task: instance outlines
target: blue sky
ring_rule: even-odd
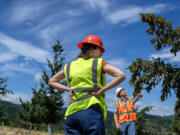
[[[67,63],[75,59],[80,52],[76,45],[86,36],[90,34],[98,35],[102,40],[106,51],[103,56],[104,59],[111,64],[118,67],[125,72],[127,79],[120,86],[125,88],[130,96],[132,96],[133,88],[129,86],[128,82],[130,78],[130,72],[125,68],[129,65],[137,58],[150,59],[153,57],[160,57],[173,64],[180,64],[180,53],[175,57],[169,53],[169,49],[165,49],[159,52],[155,51],[149,41],[151,37],[144,32],[149,27],[145,24],[141,23],[139,13],[147,13],[151,12],[164,17],[173,22],[173,28],[180,26],[180,0],[150,0],[146,1],[138,0],[127,0],[125,1],[119,0],[55,0],[51,1],[35,0],[0,0],[0,77],[8,77],[8,88],[12,90],[15,94],[0,98],[16,103],[18,103],[18,96],[25,100],[30,100],[32,96],[32,92],[31,87],[39,83],[42,69],[47,69],[46,58],[52,58],[51,46],[56,39],[60,40],[63,46],[66,58],[65,63]],[[176,99],[174,94],[164,102],[160,101],[161,86],[159,84],[150,94],[144,91],[143,92],[144,96],[142,100],[137,103],[137,105],[142,107],[152,105],[154,106],[150,114],[167,115],[173,114],[173,110]],[[107,91],[106,100],[108,105],[108,109],[114,111],[115,91],[117,87]],[[64,98],[67,106],[68,99],[67,94],[65,94]],[[109,82],[112,78],[107,75],[107,81]]]

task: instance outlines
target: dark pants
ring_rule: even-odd
[[[72,114],[68,116],[65,122],[65,135],[105,135],[105,130],[103,116],[101,109],[98,105],[94,105],[89,108]]]

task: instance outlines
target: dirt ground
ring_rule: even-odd
[[[4,126],[0,126],[0,135],[48,135],[48,133],[47,132],[33,131],[29,132],[29,130],[17,128],[15,128]],[[59,133],[54,133],[51,135],[63,135],[65,134]]]

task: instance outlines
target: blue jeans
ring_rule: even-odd
[[[120,124],[121,127],[120,128],[121,135],[135,135],[136,130],[135,127],[135,122],[133,121],[129,121],[131,122],[125,122]]]
[[[72,114],[68,116],[65,122],[65,135],[105,135],[105,129],[104,125],[103,114],[100,107],[98,105],[94,105],[89,108]]]

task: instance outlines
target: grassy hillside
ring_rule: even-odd
[[[48,135],[48,133],[46,132],[35,131],[33,130],[30,132],[29,130],[20,128],[15,128],[4,126],[0,126],[0,135]],[[53,135],[64,135],[64,133],[53,133]]]

